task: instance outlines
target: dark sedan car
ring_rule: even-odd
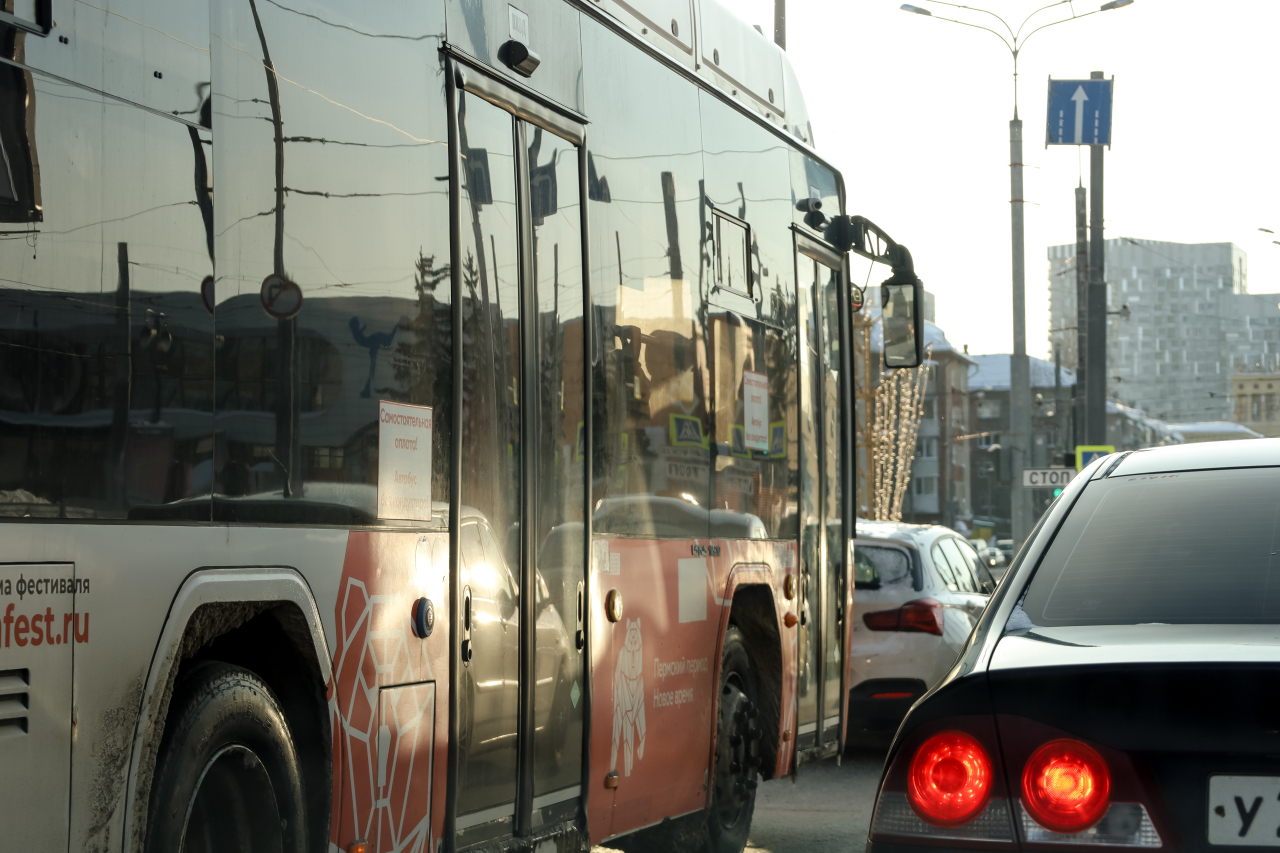
[[[889,753],[871,827],[867,853],[907,853],[913,849],[1048,850],[1090,848],[1212,851],[1228,847],[1280,847],[1280,440],[1256,440],[1161,448],[1106,456],[1087,467],[1052,506],[1022,548],[951,672],[907,714]]]

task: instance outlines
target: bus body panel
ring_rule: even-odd
[[[62,772],[60,785],[71,802],[69,837],[71,849],[97,850],[117,846],[124,830],[127,780],[137,773],[135,744],[147,737],[146,725],[139,726],[139,710],[160,698],[144,694],[150,673],[178,651],[157,646],[180,588],[197,572],[215,567],[297,567],[324,601],[340,572],[339,559],[347,531],[286,531],[246,528],[203,528],[186,526],[6,524],[3,529],[7,555],[28,555],[27,563],[74,568],[79,583],[74,594],[48,593],[0,596],[0,612],[12,604],[14,617],[56,609],[53,648],[64,655],[57,661],[14,662],[30,668],[31,692],[39,697],[51,675],[48,664],[62,668],[70,688],[55,707],[39,708],[63,723],[71,773]],[[32,815],[41,826],[47,824],[49,799],[57,791],[41,787],[41,811]],[[319,648],[330,644],[323,635],[315,638]],[[10,656],[6,654],[0,668],[10,669]],[[0,756],[10,743],[0,739]],[[330,615],[324,630],[331,632],[333,621]],[[50,762],[51,755],[41,754],[41,764]]]
[[[792,740],[787,734],[795,713],[794,631],[783,624],[782,614],[796,610],[785,598],[782,585],[788,566],[795,565],[795,543],[768,541],[707,539],[688,541],[612,537],[595,539],[592,556],[597,612],[603,612],[603,599],[614,589],[622,595],[624,613],[619,623],[598,620],[593,649],[593,707],[589,817],[593,843],[706,807],[708,803],[723,638],[735,590],[750,585],[764,585],[776,606],[782,670],[778,697],[782,721],[775,745],[777,761],[765,771],[772,776],[789,773]],[[606,788],[605,777],[616,774],[617,787]]]
[[[429,637],[416,637],[409,617],[414,601],[425,596],[442,615],[448,608],[448,534],[357,531],[350,535],[334,610],[338,634],[330,682],[327,689],[335,747],[335,795],[330,842],[341,847],[354,838],[368,838],[375,850],[420,848],[434,850],[444,826],[445,786],[435,783],[447,778],[448,709],[450,632],[448,619],[437,618]]]

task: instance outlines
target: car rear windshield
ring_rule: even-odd
[[[1157,474],[1114,478],[1090,483],[1064,522],[1032,580],[1022,606],[1033,624],[1047,626],[1160,623],[1280,623],[1280,468],[1254,468]]]

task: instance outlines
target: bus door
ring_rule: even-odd
[[[452,737],[457,750],[451,783],[453,828],[457,847],[528,834],[578,816],[581,795],[584,700],[583,669],[585,454],[582,226],[579,163],[581,127],[557,117],[476,70],[456,64],[451,69],[454,171],[450,177],[454,221],[453,283],[461,381],[455,574],[456,595]]]
[[[844,411],[840,404],[840,332],[839,297],[843,264],[840,254],[822,243],[796,231],[800,315],[801,377],[801,518],[800,566],[801,604],[799,639],[797,728],[797,763],[830,755],[838,751],[842,723],[846,601],[844,511]]]

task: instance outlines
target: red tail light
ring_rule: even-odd
[[[1024,805],[1036,822],[1048,829],[1062,833],[1076,833],[1091,828],[1105,815],[1110,804],[1110,771],[1104,759],[1091,747],[1079,741],[1061,738],[1044,744],[1031,755],[1025,766],[1022,778]]]
[[[963,732],[951,730],[933,735],[920,746],[912,760],[908,772],[908,801],[918,816],[927,823],[941,827],[954,827],[968,823],[984,811],[990,798],[993,776],[993,766],[988,754],[974,737]]]
[[[896,610],[878,611],[864,614],[864,622],[870,630],[880,631],[921,632],[941,636],[943,632],[943,607],[938,601],[928,598],[909,601]]]

